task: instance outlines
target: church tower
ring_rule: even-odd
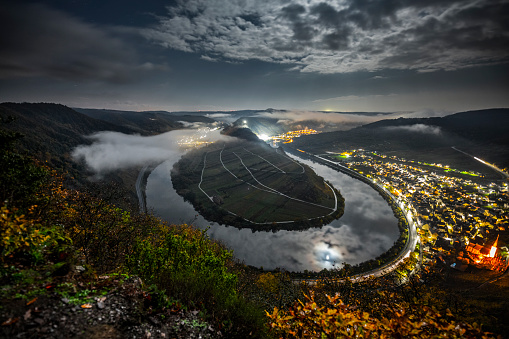
[[[492,246],[490,252],[489,257],[493,258],[495,256],[497,249],[499,235],[497,235],[497,239],[496,240]]]

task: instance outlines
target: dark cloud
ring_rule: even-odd
[[[396,65],[402,68],[414,68],[425,71],[443,69],[448,70],[468,67],[474,65],[479,65],[509,61],[508,44],[509,46],[509,35],[505,27],[509,19],[509,3],[492,4],[482,6],[478,4],[468,7],[456,9],[454,14],[450,14],[452,20],[444,20],[438,17],[430,16],[413,27],[401,31],[399,35],[384,39],[385,44],[393,47],[394,53],[381,60],[380,65],[389,67]]]
[[[261,16],[255,13],[250,13],[248,14],[244,14],[239,16],[239,18],[255,26],[259,27],[262,25]]]
[[[400,8],[403,1],[393,0],[377,1],[363,0],[358,1],[351,1],[349,8],[344,12],[347,12],[346,17],[353,23],[364,30],[370,30],[382,28],[389,28],[392,22],[396,21],[396,10]]]
[[[133,75],[159,68],[155,65],[150,63],[139,63],[136,52],[119,37],[106,29],[85,23],[65,13],[40,5],[4,4],[3,9],[0,13],[0,30],[4,33],[0,35],[0,78],[44,76],[55,78],[80,81],[85,80],[98,80],[119,83],[129,81]]]
[[[302,22],[295,22],[293,26],[293,30],[294,34],[293,38],[297,40],[301,40],[306,41],[312,40],[316,32],[317,31],[310,26]]]
[[[232,60],[259,60],[294,65],[294,68],[305,72],[340,73],[359,71],[375,71],[383,68],[402,69],[414,69],[420,71],[449,70],[488,64],[507,63],[509,58],[508,12],[509,2],[494,0],[477,1],[417,0],[382,0],[378,1],[366,0],[331,1],[307,0],[246,2],[239,0],[186,0],[170,8],[167,17],[161,17],[159,24],[144,32],[146,37],[166,47],[189,52],[211,53]]]
[[[324,36],[322,41],[328,49],[333,50],[343,50],[348,48],[348,42],[349,30],[347,29],[342,30],[344,31],[336,31],[333,33],[328,34]]]
[[[335,27],[342,22],[344,18],[342,16],[335,8],[328,4],[323,2],[313,6],[309,12],[313,15],[318,15],[316,22],[327,27]]]
[[[291,4],[281,9],[282,16],[288,19],[293,22],[299,21],[300,19],[300,15],[305,13],[307,9],[303,6],[298,4]]]

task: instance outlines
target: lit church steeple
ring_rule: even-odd
[[[497,239],[496,240],[492,246],[490,252],[489,257],[493,258],[495,256],[497,249],[499,235],[497,235]]]

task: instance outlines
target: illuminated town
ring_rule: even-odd
[[[416,221],[417,231],[421,240],[424,257],[423,262],[437,259],[448,262],[453,268],[464,270],[470,265],[480,268],[500,271],[507,268],[509,258],[507,248],[497,248],[498,238],[494,239],[497,232],[506,230],[509,225],[509,199],[507,182],[482,184],[472,180],[476,178],[483,179],[483,174],[455,169],[447,165],[410,161],[394,156],[388,156],[375,152],[370,152],[360,149],[340,152],[329,152],[320,156],[344,166],[364,176],[387,190],[410,210]],[[315,129],[302,129],[274,136],[258,135],[259,138],[270,143],[275,147],[280,143],[287,144],[302,135],[317,134]],[[208,133],[218,129],[202,128],[196,133],[178,141],[179,146],[186,148],[200,147],[211,143],[207,137]]]
[[[424,261],[439,260],[446,262],[452,267],[463,271],[470,265],[480,268],[499,271],[506,269],[508,265],[508,257],[507,248],[497,248],[498,232],[506,230],[509,225],[509,199],[507,182],[482,184],[473,181],[469,178],[483,177],[479,173],[456,170],[444,165],[421,163],[361,150],[338,153],[330,152],[322,157],[334,161],[365,176],[374,182],[384,187],[410,208],[417,221],[417,231],[421,239]]]
[[[316,130],[305,128],[307,129],[286,132],[286,133],[274,136],[261,135],[257,136],[262,140],[271,142],[273,146],[277,145],[279,143],[283,143],[285,144],[292,143],[294,138],[297,138],[303,135],[317,134],[318,132]]]
[[[201,128],[197,130],[192,134],[186,136],[181,139],[177,142],[179,146],[184,149],[201,147],[215,142],[208,139],[209,133],[215,131],[219,129],[218,127],[214,128],[204,127],[206,128]]]

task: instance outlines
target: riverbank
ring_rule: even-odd
[[[391,272],[396,269],[401,262],[409,256],[414,251],[419,240],[416,229],[414,218],[406,209],[402,202],[400,201],[384,188],[372,180],[353,170],[338,163],[313,154],[287,147],[286,146],[285,151],[299,158],[306,158],[313,162],[317,162],[346,174],[367,184],[375,190],[388,202],[392,209],[395,217],[398,219],[398,227],[400,231],[400,236],[393,246],[386,252],[376,258],[348,268],[350,274],[350,278],[355,280],[366,279],[372,276],[378,277]],[[422,254],[419,248],[419,261],[422,261]],[[309,272],[305,275],[309,278]],[[299,274],[294,275],[298,278]]]

